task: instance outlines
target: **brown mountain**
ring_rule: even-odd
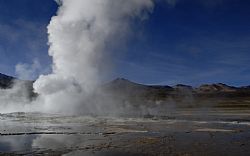
[[[122,78],[120,78],[105,84],[105,88],[107,92],[108,92],[117,99],[124,99],[122,100],[135,105],[139,105],[143,104],[152,105],[159,102],[167,104],[170,102],[173,103],[178,107],[206,107],[229,108],[242,108],[246,109],[250,108],[250,87],[235,87],[220,83],[214,84],[204,84],[197,88],[194,88],[191,86],[180,84],[172,87],[168,86],[159,86],[138,84]]]
[[[239,88],[234,87],[226,85],[227,84],[220,83],[216,83],[218,84],[206,84],[199,86],[201,87],[196,88],[197,93],[198,92],[205,93],[222,92],[234,92],[238,90]]]

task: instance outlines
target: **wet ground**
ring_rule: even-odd
[[[115,118],[99,117],[73,116],[67,116],[36,113],[13,113],[0,115],[0,155],[62,155],[69,156],[73,155],[86,156],[166,156],[212,156],[216,155],[239,156],[246,156],[250,155],[250,112],[246,111],[235,112],[229,111],[225,112],[213,111],[206,112],[198,111],[180,111],[169,115],[157,117],[149,116],[145,116],[145,118]]]

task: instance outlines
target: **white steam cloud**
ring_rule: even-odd
[[[18,77],[19,78],[25,80],[35,80],[37,77],[34,76],[38,74],[36,73],[39,73],[42,69],[42,67],[39,61],[37,60],[39,59],[34,59],[32,64],[31,65],[22,63],[17,64],[15,68],[16,73]]]
[[[152,0],[62,0],[57,1],[60,5],[57,15],[52,18],[48,27],[49,41],[49,54],[53,60],[53,70],[52,74],[40,76],[38,80],[33,85],[35,92],[39,94],[38,103],[43,106],[44,111],[48,111],[52,110],[58,112],[66,111],[69,112],[73,112],[80,106],[85,105],[88,110],[91,106],[86,102],[89,95],[95,88],[98,83],[100,74],[98,75],[100,68],[105,65],[105,60],[104,56],[108,48],[109,43],[114,42],[117,36],[125,36],[125,34],[129,29],[130,20],[134,18],[142,18],[153,8],[153,4]]]

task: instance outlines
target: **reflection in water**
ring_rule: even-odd
[[[48,150],[61,151],[62,153],[66,153],[75,150],[83,148],[89,147],[92,145],[101,143],[104,140],[100,138],[101,136],[79,135],[60,135],[57,134],[53,135],[23,135],[17,136],[13,135],[9,136],[1,136],[0,139],[0,153],[3,152],[8,152],[6,153],[15,152],[28,152],[36,150],[42,151],[44,150]]]
[[[37,147],[43,149],[61,149],[79,147],[83,147],[91,144],[95,144],[97,139],[93,139],[96,137],[92,135],[90,140],[90,136],[86,135],[41,135],[34,140],[33,141],[32,147]]]
[[[32,149],[33,140],[34,140],[38,137],[35,135],[31,135],[27,136],[1,136],[0,143],[0,152],[4,152],[17,151],[28,151]]]
[[[101,138],[103,136],[97,136],[77,135],[24,135],[20,136],[1,136],[0,143],[0,154],[5,152],[8,153],[14,153],[19,154],[17,153],[27,154],[33,152],[33,154],[37,153],[47,153],[46,151],[50,150],[50,152],[54,152],[50,155],[79,156],[107,156],[105,155],[114,156],[118,155],[123,156],[137,156],[138,154],[120,152],[116,151],[110,151],[104,147],[106,140]]]

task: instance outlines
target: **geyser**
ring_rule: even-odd
[[[101,66],[105,66],[105,54],[109,48],[109,43],[114,42],[117,36],[126,36],[125,34],[129,31],[131,19],[138,18],[144,18],[147,13],[153,8],[153,0],[61,0],[57,3],[60,5],[56,16],[52,17],[51,21],[48,27],[49,41],[49,54],[53,60],[53,72],[48,75],[41,75],[38,80],[34,83],[34,91],[40,95],[35,103],[39,106],[40,110],[48,112],[70,112],[74,113],[79,107],[83,107],[90,111],[94,111],[95,107],[87,100],[89,96],[98,84],[100,75],[98,75]]]

